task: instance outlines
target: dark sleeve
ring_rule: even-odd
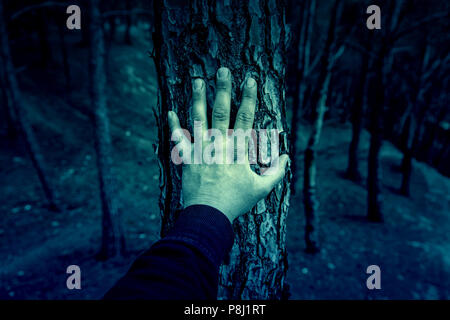
[[[104,299],[217,299],[219,266],[230,250],[233,243],[234,234],[228,218],[221,212],[211,207],[203,205],[195,205],[182,210],[174,226],[167,236],[158,241],[135,261],[125,276],[117,282],[115,286],[106,293]]]

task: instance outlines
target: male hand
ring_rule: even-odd
[[[289,159],[287,155],[280,156],[278,166],[273,168],[271,174],[259,175],[252,171],[248,159],[248,141],[245,141],[245,160],[241,163],[226,164],[226,161],[219,163],[184,164],[182,178],[182,190],[185,208],[192,205],[207,205],[215,208],[225,214],[231,223],[240,215],[247,212],[261,199],[265,197],[284,176],[286,165]],[[212,116],[212,128],[220,131],[224,138],[228,136],[230,121],[230,107],[232,84],[232,77],[228,68],[220,68],[217,73],[216,84],[217,89]],[[248,78],[244,86],[241,105],[238,112],[234,126],[234,130],[239,129],[252,129],[254,118],[257,93],[257,84],[253,78]],[[208,135],[207,107],[206,100],[206,87],[203,79],[195,79],[193,83],[193,93],[192,120],[202,124],[203,136],[202,146],[203,150],[209,147],[212,142],[207,139]],[[181,144],[191,144],[190,140],[182,133],[179,120],[175,112],[169,111],[168,117],[170,129],[174,134],[178,132],[176,140]],[[222,144],[224,159],[226,156],[226,146],[229,141],[225,139]]]

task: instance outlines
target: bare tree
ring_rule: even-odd
[[[340,0],[336,0],[333,6],[325,46],[320,64],[320,71],[318,81],[318,88],[314,93],[312,100],[314,120],[312,130],[310,134],[304,156],[304,184],[303,188],[305,213],[305,233],[306,251],[313,254],[319,250],[318,235],[319,216],[317,211],[319,206],[319,202],[316,196],[316,149],[318,145],[321,133],[330,83],[332,71],[335,62],[343,52],[343,47],[336,49],[336,29],[338,17],[339,17],[342,3]]]
[[[382,206],[381,179],[382,172],[380,162],[380,151],[382,146],[383,136],[383,124],[384,110],[386,102],[386,96],[385,85],[387,82],[388,76],[392,66],[392,51],[394,35],[399,26],[400,18],[403,4],[403,0],[400,0],[394,3],[391,3],[388,9],[389,20],[388,27],[383,30],[380,39],[380,43],[376,58],[374,58],[374,75],[369,84],[369,91],[371,97],[368,102],[369,112],[369,130],[371,135],[368,159],[368,166],[367,189],[368,193],[367,212],[368,221],[379,222],[383,221]]]
[[[105,259],[119,254],[124,248],[124,238],[122,230],[120,211],[118,207],[118,203],[117,182],[114,175],[111,138],[105,87],[106,83],[106,79],[104,63],[104,38],[102,24],[102,19],[99,7],[100,0],[91,0],[89,4],[90,18],[90,55],[89,59],[90,67],[90,92],[94,115],[95,141],[95,147],[97,158],[98,178],[99,182],[102,213],[102,243],[99,258]]]
[[[404,114],[403,119],[404,124],[402,132],[401,147],[403,154],[401,167],[402,171],[402,180],[400,188],[400,193],[406,196],[410,196],[410,179],[412,172],[412,160],[414,153],[414,149],[418,142],[420,136],[419,131],[426,117],[426,112],[429,107],[426,95],[432,84],[432,77],[441,67],[446,61],[450,60],[450,54],[442,59],[438,57],[432,60],[431,55],[432,48],[425,37],[422,41],[423,45],[420,56],[421,56],[420,63],[417,74],[417,79],[414,90],[414,97],[409,101],[409,105]]]
[[[285,114],[285,60],[286,32],[284,22],[284,8],[279,2],[258,0],[250,2],[244,1],[217,1],[213,3],[205,0],[195,1],[184,5],[180,2],[165,6],[163,0],[155,1],[155,56],[160,92],[157,114],[159,133],[158,155],[161,171],[161,193],[160,204],[162,219],[162,235],[168,231],[176,218],[176,210],[182,207],[181,186],[181,168],[170,161],[170,137],[167,121],[167,111],[172,110],[177,112],[183,127],[188,128],[191,122],[189,110],[191,89],[190,85],[193,78],[200,77],[206,81],[209,94],[207,98],[210,106],[213,98],[215,73],[220,66],[227,66],[235,77],[233,83],[238,92],[232,96],[232,113],[236,114],[241,85],[249,74],[258,81],[258,103],[255,120],[255,129],[274,128],[283,131],[287,129]],[[282,298],[286,292],[285,280],[287,268],[287,254],[285,245],[286,231],[286,220],[289,204],[289,173],[282,182],[248,214],[241,217],[234,223],[235,239],[229,262],[221,266],[219,298],[252,299]],[[281,135],[281,152],[288,152],[286,139]],[[256,165],[255,171],[261,167]]]
[[[9,100],[6,106],[9,108],[14,108],[14,111],[9,110],[8,114],[16,116],[16,120],[22,134],[29,156],[36,171],[46,198],[50,209],[57,211],[60,210],[56,200],[55,192],[49,181],[46,163],[39,145],[27,116],[25,102],[22,97],[17,78],[15,69],[12,60],[4,11],[3,3],[1,0],[0,5],[0,33],[2,66],[3,74],[2,78],[7,85],[5,90]]]
[[[296,76],[295,81],[295,85],[293,93],[293,110],[291,126],[291,139],[293,142],[291,148],[291,153],[294,160],[292,163],[292,173],[293,175],[291,185],[292,192],[295,193],[298,172],[296,159],[297,157],[297,148],[296,143],[298,140],[298,127],[301,116],[301,109],[304,108],[305,94],[307,86],[307,79],[310,72],[311,41],[316,7],[316,0],[306,0],[302,2],[300,13],[301,13],[301,22],[298,27],[300,28],[299,36],[296,36],[295,46],[296,52],[295,72]],[[297,5],[294,0],[293,6]],[[296,33],[297,29],[292,31]]]
[[[347,178],[356,182],[359,182],[361,178],[359,167],[358,155],[360,138],[363,127],[364,107],[365,99],[364,99],[367,80],[369,70],[370,58],[369,54],[364,53],[366,52],[370,52],[372,37],[367,37],[364,46],[365,52],[361,54],[361,70],[357,81],[351,113],[352,135],[351,141],[349,146],[348,163],[346,174]]]

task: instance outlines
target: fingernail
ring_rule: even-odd
[[[229,73],[230,75],[229,69],[224,67],[222,67],[218,70],[217,74],[217,78],[223,80],[227,80],[229,77]]]
[[[252,78],[248,78],[246,84],[248,88],[252,88],[256,85],[256,81]]]
[[[203,87],[203,80],[198,78],[194,80],[193,85],[193,90],[196,91],[200,91]]]

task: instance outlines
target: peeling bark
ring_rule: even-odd
[[[190,5],[155,0],[155,61],[158,74],[160,93],[157,113],[159,144],[157,149],[161,172],[161,193],[160,204],[162,219],[162,236],[171,228],[176,217],[176,211],[182,207],[181,182],[181,168],[170,161],[170,135],[167,123],[167,112],[172,109],[178,113],[182,127],[190,128],[190,116],[191,82],[193,78],[200,77],[206,81],[207,88],[208,114],[210,118],[215,85],[215,73],[220,66],[227,66],[233,73],[232,124],[240,102],[241,86],[246,77],[250,75],[258,81],[258,101],[254,129],[268,129],[275,128],[281,131],[287,130],[285,115],[285,60],[286,34],[284,22],[284,7],[276,0],[228,1],[192,1]],[[234,223],[235,241],[228,263],[221,266],[218,297],[225,299],[279,299],[286,296],[285,280],[287,268],[287,254],[285,244],[286,220],[289,204],[289,172],[282,182],[248,214],[241,217]],[[281,136],[281,152],[288,151],[287,141]]]

